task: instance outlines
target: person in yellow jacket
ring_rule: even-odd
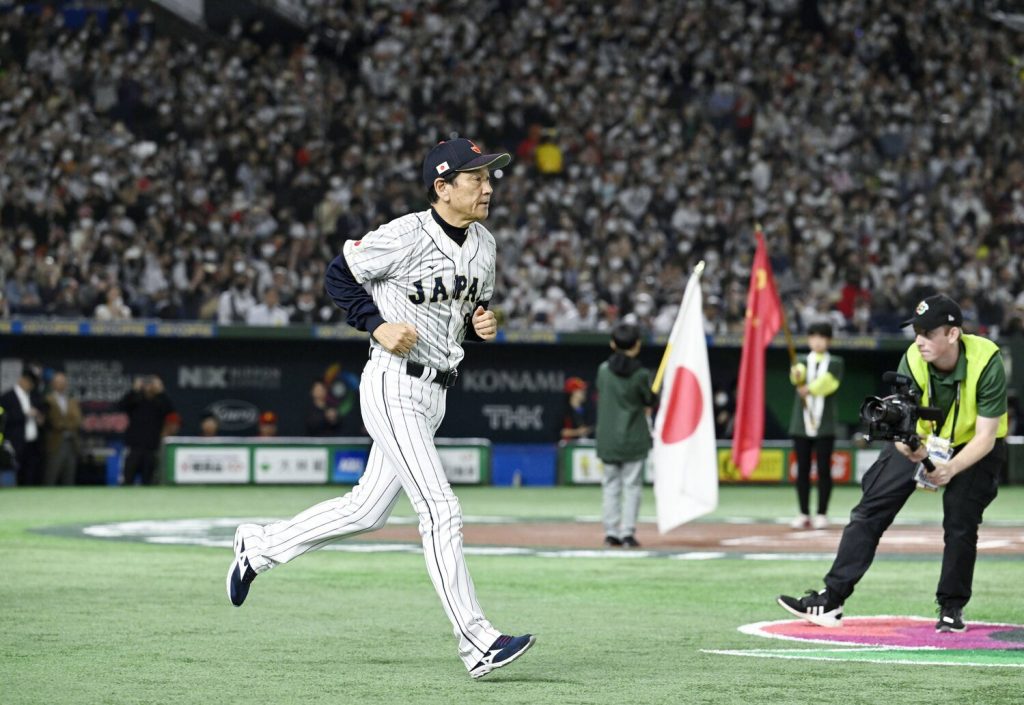
[[[808,329],[809,354],[800,358],[790,371],[790,380],[796,389],[789,430],[797,460],[796,487],[800,512],[790,525],[793,529],[825,529],[828,525],[827,512],[832,489],[831,461],[836,435],[835,395],[843,378],[844,364],[842,358],[829,352],[833,331],[830,323],[813,323]],[[816,454],[818,482],[817,513],[811,517],[810,498],[812,453]]]
[[[888,443],[862,480],[862,498],[851,514],[823,589],[798,598],[780,594],[776,602],[786,610],[819,626],[834,627],[842,624],[843,605],[873,561],[880,538],[918,485],[914,470],[928,456],[936,468],[926,479],[943,488],[944,555],[936,593],[940,616],[934,629],[941,633],[966,631],[962,610],[971,598],[979,529],[984,511],[997,495],[999,474],[1007,460],[1007,388],[1005,371],[998,345],[982,337],[963,333],[961,308],[950,297],[939,294],[922,300],[905,326],[913,326],[915,337],[900,362],[898,371],[911,378],[922,395],[920,405],[939,407],[943,422],[919,422],[917,432],[923,443],[916,451],[901,443]]]
[[[554,131],[550,130],[546,130],[542,140],[535,150],[535,161],[537,169],[542,175],[557,175],[562,173],[563,167],[563,154],[561,149],[555,141]]]

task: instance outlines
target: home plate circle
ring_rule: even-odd
[[[935,633],[935,618],[896,616],[844,617],[843,626],[836,628],[824,628],[799,620],[784,620],[753,623],[739,627],[739,631],[750,635],[785,641],[802,643],[803,647],[716,650],[704,649],[706,653],[750,657],[820,661],[837,661],[902,665],[928,665],[1009,668],[1024,668],[1024,625],[968,621],[966,633]]]
[[[777,639],[836,645],[870,646],[906,649],[953,649],[964,650],[995,649],[1000,650],[1013,649],[1024,650],[1024,625],[1003,624],[966,621],[967,630],[962,633],[936,633],[935,628],[936,619],[904,616],[845,617],[842,626],[837,628],[824,628],[799,620],[770,621],[746,625],[738,629],[743,633]]]

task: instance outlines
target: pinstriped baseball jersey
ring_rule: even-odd
[[[351,537],[383,526],[403,490],[417,513],[427,571],[458,641],[459,654],[471,676],[477,678],[514,660],[535,642],[532,635],[517,637],[502,634],[485,618],[464,558],[461,507],[447,477],[433,438],[444,419],[447,391],[458,375],[437,373],[453,371],[464,358],[462,344],[469,330],[473,339],[484,340],[472,327],[472,313],[480,302],[491,300],[495,279],[495,242],[490,232],[476,221],[487,216],[491,190],[485,169],[509,164],[509,154],[485,154],[471,141],[460,138],[438,144],[423,161],[424,185],[442,185],[434,201],[440,207],[398,218],[346,244],[325,272],[325,287],[353,327],[370,332],[371,354],[360,381],[360,403],[364,424],[373,441],[366,468],[356,487],[343,497],[325,501],[289,519],[265,525],[243,524],[236,529],[233,560],[227,576],[227,593],[233,605],[242,605],[256,576],[338,539]],[[384,323],[413,325],[418,340],[407,356],[390,352],[372,335]],[[464,230],[441,219],[446,211],[458,221],[472,223]],[[452,171],[451,178],[433,176]],[[462,180],[459,171],[472,172]]]
[[[469,226],[465,242],[460,246],[445,233],[427,210],[406,215],[385,224],[358,240],[345,242],[343,249],[344,257],[353,275],[360,284],[369,283],[371,294],[385,321],[406,322],[416,327],[418,341],[406,359],[442,371],[447,371],[458,366],[464,356],[462,345],[473,312],[478,302],[491,300],[494,286],[496,253],[494,237],[482,224],[474,223]],[[381,345],[371,337],[371,357],[391,357]]]

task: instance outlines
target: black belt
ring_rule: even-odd
[[[433,370],[435,374],[431,381],[447,389],[454,386],[458,377],[458,369],[453,369],[446,372],[442,372],[437,370]],[[415,362],[406,361],[406,373],[411,376],[420,378],[426,369],[432,369]]]

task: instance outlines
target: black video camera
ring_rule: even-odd
[[[938,422],[942,420],[940,408],[920,406],[921,395],[910,377],[890,371],[883,374],[883,381],[891,384],[892,393],[884,397],[871,396],[866,398],[862,404],[859,412],[861,420],[867,425],[866,441],[877,440],[897,441],[905,444],[912,450],[917,450],[921,444],[921,440],[917,433],[917,424],[919,420]],[[935,468],[927,458],[922,462],[929,471]]]

